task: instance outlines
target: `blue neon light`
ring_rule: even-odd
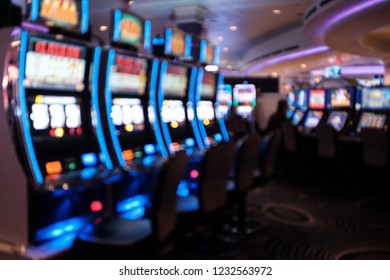
[[[219,143],[223,141],[223,138],[221,134],[220,133],[216,133],[215,135],[214,133],[214,140]]]
[[[215,65],[219,65],[220,59],[220,48],[219,46],[215,46],[214,49],[214,59],[213,64]]]
[[[182,180],[179,184],[176,192],[177,196],[184,197],[188,197],[190,192],[189,191],[188,184],[187,186],[187,181],[183,180]]]
[[[105,95],[105,99],[106,111],[108,118],[108,125],[110,134],[117,159],[119,163],[122,167],[126,167],[126,163],[123,157],[122,152],[122,151],[118,137],[116,133],[116,129],[114,125],[110,116],[110,115],[112,108],[112,93],[109,82],[110,81],[111,71],[115,61],[115,52],[112,48],[109,52],[108,57],[106,72]]]
[[[101,151],[103,155],[105,163],[108,169],[113,169],[113,166],[108,150],[105,140],[102,126],[101,119],[99,104],[98,95],[98,85],[99,73],[100,63],[101,51],[101,47],[96,47],[94,53],[92,83],[91,87],[92,101],[92,108],[95,115],[96,121],[96,128],[95,126],[97,136]]]
[[[41,242],[47,240],[53,239],[62,236],[75,232],[79,230],[88,222],[88,218],[84,216],[85,217],[76,217],[72,218],[52,224],[46,227],[39,229],[36,233],[36,238],[37,242]]]
[[[200,55],[199,59],[201,63],[204,63],[206,60],[207,42],[206,40],[202,40],[200,44]]]
[[[19,89],[20,107],[21,115],[20,115],[22,126],[23,133],[26,146],[26,150],[28,157],[32,170],[32,174],[35,181],[39,184],[43,184],[43,177],[41,171],[39,167],[34,148],[30,132],[29,121],[29,116],[27,106],[25,88],[23,83],[25,78],[25,71],[27,50],[28,38],[28,33],[24,30],[21,35],[20,59],[19,64],[19,78],[18,85]]]
[[[86,153],[88,154],[83,154],[81,157],[82,162],[84,165],[85,166],[95,166],[97,163],[98,162],[97,157],[94,153]]]
[[[151,46],[152,28],[152,26],[151,21],[147,20],[144,25],[144,49],[149,50]]]
[[[82,34],[86,34],[88,32],[89,26],[89,5],[88,0],[82,0],[82,17],[81,28],[81,32]]]
[[[163,61],[161,64],[161,69],[160,73],[159,86],[157,97],[158,97],[158,106],[160,112],[163,105],[164,97],[163,82],[167,71],[168,63],[167,61]],[[167,147],[169,147],[169,152],[174,155],[175,151],[171,149],[172,143],[171,137],[169,132],[168,125],[162,121],[162,115],[158,113],[156,116],[159,118],[162,130]]]
[[[192,37],[190,35],[186,35],[185,40],[185,52],[184,57],[186,58],[190,58],[191,56],[192,41]]]
[[[167,55],[171,54],[172,50],[172,30],[169,28],[167,28],[165,34],[165,51],[164,51],[166,55]]]
[[[154,155],[156,153],[156,149],[154,145],[152,144],[148,144],[144,146],[144,151],[146,155]]]
[[[93,167],[89,167],[84,169],[80,172],[80,175],[82,179],[90,179],[94,176],[96,175],[96,169]]]
[[[195,140],[192,138],[189,138],[185,139],[185,144],[187,148],[191,148],[195,146]]]
[[[158,59],[154,59],[152,65],[152,69],[150,85],[150,91],[149,95],[150,99],[150,103],[152,106],[154,111],[155,117],[153,125],[158,147],[163,157],[167,157],[168,156],[168,152],[164,144],[163,135],[162,137],[161,131],[159,127],[159,122],[157,118],[160,118],[158,111],[159,111],[157,106],[156,87],[157,78],[158,72],[158,66],[159,62]],[[160,91],[161,85],[161,81],[160,84],[159,89]]]
[[[128,198],[119,202],[118,203],[116,209],[116,210],[118,213],[130,211],[136,209],[140,207],[144,207],[149,203],[149,199],[147,195],[143,194],[141,194],[136,196]]]
[[[145,207],[138,207],[128,211],[121,214],[120,215],[121,218],[130,220],[134,220],[139,219],[145,216]]]
[[[121,10],[117,9],[114,13],[114,30],[113,39],[116,43],[117,42],[120,40],[120,34],[121,36],[120,29],[120,25],[122,17],[122,14]]]
[[[229,134],[226,126],[225,119],[223,118],[218,118],[218,121],[221,133],[222,133],[223,139],[225,142],[229,142],[230,140]],[[217,84],[217,88],[219,88],[219,86],[224,84],[224,76],[223,74],[219,74]],[[226,86],[231,87],[230,85],[226,85]]]
[[[192,71],[191,75],[193,75],[191,78],[191,83],[195,84],[195,80],[196,82],[196,87],[194,88],[195,85],[192,85],[192,91],[191,91],[193,96],[192,99],[194,103],[195,112],[194,114],[193,125],[193,129],[195,134],[195,138],[199,146],[202,150],[206,145],[208,148],[210,143],[206,142],[207,136],[206,130],[202,121],[199,120],[197,114],[197,105],[200,100],[200,90],[202,85],[202,81],[204,72],[203,68],[198,70],[198,75],[196,75],[196,68],[193,68]]]
[[[38,18],[39,14],[39,0],[32,0],[31,7],[31,19],[34,23]]]

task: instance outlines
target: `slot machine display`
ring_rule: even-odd
[[[308,94],[306,90],[301,89],[301,90],[294,91],[294,107],[295,109],[292,114],[291,119],[294,126],[298,126],[302,121],[304,117],[307,110],[307,98]]]
[[[289,118],[290,119],[293,115],[296,108],[295,107],[295,96],[294,92],[291,91],[287,93],[287,99],[288,109],[287,118]]]
[[[8,55],[8,61],[5,73],[4,95],[8,101],[6,106],[10,127],[1,128],[12,131],[16,149],[15,156],[23,167],[13,166],[12,173],[1,174],[2,178],[13,177],[24,177],[25,184],[5,184],[1,186],[2,193],[7,193],[7,202],[0,201],[0,239],[11,246],[11,251],[17,249],[18,253],[30,258],[46,258],[68,249],[77,231],[83,226],[105,210],[105,185],[119,179],[120,172],[113,166],[105,141],[101,124],[96,118],[99,113],[97,90],[98,73],[96,67],[91,67],[91,62],[99,61],[100,47],[94,49],[88,38],[88,1],[46,1],[32,0],[31,5],[31,15],[28,22],[22,23],[23,29],[15,29]],[[24,172],[16,173],[22,168]]]
[[[233,103],[232,93],[232,89],[231,85],[227,84],[219,84],[217,89],[216,102],[216,115],[217,119],[226,119],[229,113],[231,107]]]
[[[348,136],[354,137],[359,136],[360,132],[365,128],[387,129],[388,117],[390,109],[390,87],[381,87],[379,88],[363,88],[358,91],[358,101],[360,109],[355,119],[354,123],[348,133]]]
[[[171,153],[181,150],[185,150],[190,154],[194,152],[198,152],[204,148],[203,141],[201,137],[196,119],[194,116],[196,108],[193,102],[195,93],[195,88],[197,69],[189,64],[163,59],[160,64],[156,99],[157,109],[157,117],[167,150]],[[174,28],[166,28],[165,33],[165,40],[164,55],[168,58],[184,58],[190,56],[191,46],[191,41],[190,36],[178,29]]]
[[[326,102],[326,93],[324,89],[313,89],[309,91],[309,93],[308,110],[305,116],[302,124],[304,133],[311,133],[318,125],[322,119],[324,115],[325,106]]]
[[[329,95],[330,99],[329,106],[330,110],[328,118],[327,123],[335,129],[339,134],[348,127],[348,124],[353,117],[354,99],[354,88],[335,88],[333,89],[329,89]]]
[[[256,89],[254,85],[252,84],[238,84],[234,86],[233,91],[233,105],[234,107],[235,105],[237,114],[241,116],[248,121],[252,121],[252,114],[254,107],[256,104]]]
[[[168,155],[156,119],[157,110],[155,106],[156,84],[159,61],[148,56],[137,54],[140,49],[149,50],[150,42],[151,23],[139,16],[126,10],[120,9],[114,9],[111,13],[111,46],[103,49],[100,65],[99,95],[100,99],[101,117],[110,153],[116,166],[127,172],[130,176],[126,183],[120,182],[114,185],[114,202],[117,212],[130,218],[135,218],[144,212],[144,204],[148,199],[148,177],[154,168],[162,164],[164,159]]]
[[[200,133],[206,147],[210,147],[210,145],[223,141],[228,142],[229,138],[223,114],[217,116],[216,103],[217,89],[222,83],[223,76],[216,74],[207,72],[202,69],[198,70],[197,84],[194,103],[196,106],[196,116]]]

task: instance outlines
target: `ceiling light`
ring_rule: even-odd
[[[234,25],[230,26],[229,25],[229,29],[232,31],[237,31],[238,27]]]
[[[231,65],[227,65],[226,67],[229,71],[230,70],[233,68]]]
[[[277,72],[273,72],[272,71],[271,76],[275,78],[278,77],[278,73]]]
[[[301,64],[301,68],[306,69],[307,67],[307,65],[305,64]]]
[[[56,40],[63,40],[64,38],[65,37],[61,34],[56,34],[55,37]]]
[[[224,37],[223,39],[223,36],[218,36],[217,39],[219,41],[223,41]]]
[[[132,6],[133,5],[135,1],[131,0],[132,1],[128,1],[128,6]]]
[[[205,70],[208,72],[217,72],[219,68],[217,65],[207,65],[206,67],[205,65]]]
[[[107,31],[108,30],[108,26],[104,25],[103,25],[99,27],[100,31]]]
[[[272,12],[277,15],[280,15],[281,14],[281,10],[277,9],[274,9]]]
[[[224,47],[222,50],[224,51],[222,52],[228,52],[229,50],[229,48],[228,47]]]
[[[330,63],[334,63],[335,62],[335,58],[334,57],[330,57],[329,59],[328,57],[328,62]]]

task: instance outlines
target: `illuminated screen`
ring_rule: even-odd
[[[75,30],[80,31],[80,26],[82,15],[82,0],[39,0],[39,15],[40,21],[43,21],[46,25],[50,27],[55,26],[70,30]]]
[[[205,126],[207,126],[213,123],[215,119],[214,111],[214,107],[212,101],[199,101],[197,105],[197,114],[198,120],[202,121],[203,122]]]
[[[357,129],[358,132],[365,128],[376,128],[381,129],[384,127],[386,120],[386,115],[384,114],[378,114],[366,112],[363,112],[361,116]]]
[[[131,45],[138,46],[142,46],[143,44],[144,25],[143,20],[136,16],[131,14],[120,11],[121,16],[120,21],[115,23],[114,30],[119,29],[120,37],[119,35],[118,42],[119,42]]]
[[[81,114],[81,100],[72,96],[54,96],[36,95],[31,106],[30,119],[32,123],[31,127],[32,129],[32,134],[36,136],[48,136],[54,138],[62,138],[68,136],[80,136],[83,134]]]
[[[144,131],[144,117],[143,108],[141,104],[141,100],[134,98],[114,98],[112,101],[112,105],[111,116],[113,123],[115,126],[118,134],[123,134],[130,133],[138,131]]]
[[[229,112],[229,107],[225,105],[217,105],[216,108],[216,112],[215,110],[216,116],[218,119],[225,118],[225,117]]]
[[[337,132],[341,131],[345,124],[348,116],[348,113],[343,111],[332,111],[329,116],[328,119],[328,124],[332,126]]]
[[[390,108],[390,88],[365,88],[363,89],[362,90],[362,107],[365,109],[386,109]]]
[[[169,124],[170,127],[175,129],[176,128],[181,127],[185,125],[185,108],[183,102],[179,100],[164,100],[163,105],[161,109],[161,113],[162,121],[165,123]]]
[[[147,81],[147,70],[148,64],[146,60],[144,59],[134,57],[119,55],[115,55],[115,62],[111,69],[109,81],[110,88],[113,93],[119,93],[117,92],[144,95],[145,93]]]
[[[206,58],[205,63],[211,65],[209,64],[214,64],[215,48],[211,43],[207,42],[206,53]]]
[[[295,106],[295,94],[293,92],[289,92],[287,95],[287,102],[290,108],[294,108]]]
[[[43,39],[37,38],[30,38],[28,50],[26,57],[26,62],[25,79],[24,84],[26,88],[52,89],[78,91],[84,91],[84,81],[86,65],[86,49],[80,46]]]
[[[174,56],[179,57],[183,57],[185,54],[185,47],[186,49],[185,41],[186,33],[178,29],[174,28],[175,29],[172,29],[171,51],[171,54]]]
[[[293,115],[292,118],[293,125],[296,126],[300,123],[304,115],[304,113],[302,111],[298,110],[296,110]]]
[[[309,97],[309,107],[312,109],[324,109],[325,107],[325,91],[323,90],[310,90]]]
[[[301,108],[305,108],[306,106],[306,101],[307,95],[306,91],[302,90],[300,90],[295,93],[296,95],[295,101],[296,99],[296,105]]]
[[[346,90],[348,89],[340,88],[338,89],[332,89],[330,95],[331,93],[331,107],[350,107],[351,105],[351,93]]]
[[[165,95],[169,95],[181,98],[185,98],[186,96],[186,90],[188,82],[187,72],[187,68],[183,66],[169,65],[168,64],[167,71],[163,78],[162,85]]]
[[[304,123],[304,127],[309,129],[317,127],[322,117],[323,113],[322,111],[309,111],[307,115]]]
[[[227,106],[231,106],[232,104],[232,89],[230,85],[225,84],[221,84],[218,86],[218,90],[216,100],[218,104]]]
[[[214,99],[216,92],[216,79],[215,75],[207,72],[204,72],[202,80],[200,95],[201,95],[201,99]]]
[[[241,105],[249,105],[254,106],[256,103],[256,89],[254,85],[252,84],[238,84],[234,86],[233,91],[236,106]]]

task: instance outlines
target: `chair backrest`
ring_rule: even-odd
[[[294,125],[290,121],[286,121],[281,124],[282,133],[284,141],[284,147],[286,151],[291,152],[296,152],[297,148],[297,144],[296,133]]]
[[[176,193],[178,185],[183,178],[187,167],[188,157],[185,151],[180,151],[171,156],[163,165],[159,171],[155,182],[156,182],[153,192],[152,205],[152,223],[155,237],[159,241],[165,240],[175,229],[177,219],[176,206]]]
[[[277,159],[281,144],[282,137],[282,133],[281,129],[276,129],[271,133],[266,152],[265,160],[262,167],[262,171],[264,178],[270,178],[273,176]]]
[[[383,167],[387,165],[388,159],[388,146],[389,136],[387,131],[378,129],[371,128],[367,128],[362,130],[361,135],[363,147],[363,155],[364,163],[372,166]]]
[[[256,168],[259,163],[260,150],[262,141],[262,137],[258,135],[251,135],[244,140],[239,149],[236,157],[235,168],[235,188],[240,191],[244,191],[250,189],[253,183],[253,175]]]
[[[233,164],[235,155],[235,146],[233,142],[229,142],[225,143],[221,143],[216,146],[211,147],[204,155],[201,161],[199,172],[199,200],[201,212],[208,213],[216,211],[223,208],[227,201],[227,190],[226,188],[229,174]]]
[[[335,158],[336,154],[337,140],[337,134],[333,127],[327,124],[322,124],[317,127],[316,131],[318,147],[318,155],[323,158],[329,158],[327,159]]]

